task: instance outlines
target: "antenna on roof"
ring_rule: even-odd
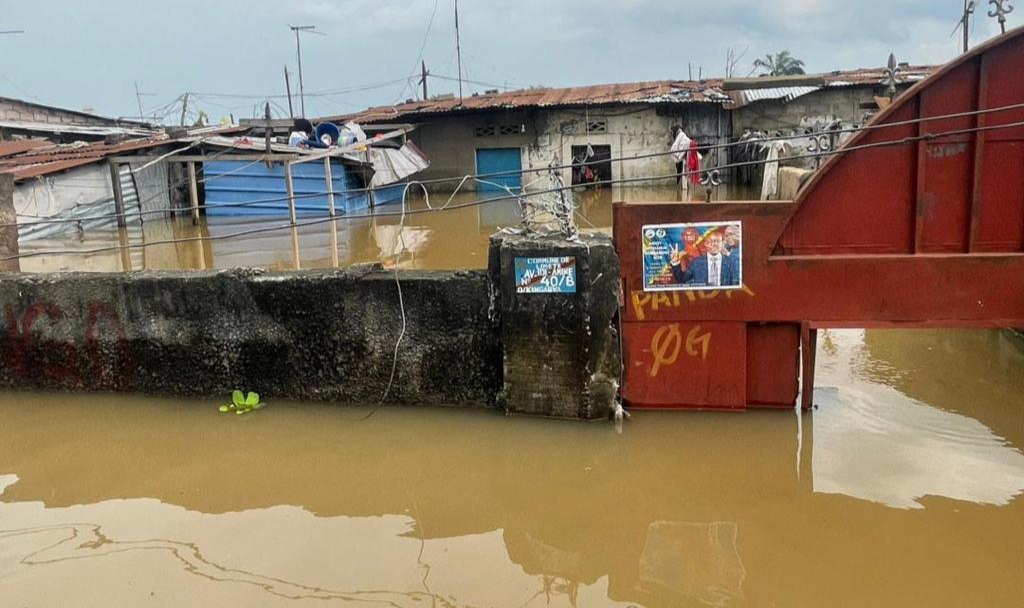
[[[454,4],[455,6],[455,19],[456,41],[456,48],[458,61],[459,89],[459,95],[460,105],[463,105],[463,89],[462,68],[459,21],[458,4],[458,0],[455,0]]]
[[[288,26],[295,33],[297,52],[298,71],[299,77],[300,100],[301,116],[305,119],[304,94],[304,89],[302,65],[301,60],[301,52],[300,33],[310,33],[325,36],[327,34],[316,31],[316,25],[309,25],[305,26]]]
[[[952,32],[951,36],[955,35],[958,29],[962,29],[963,45],[963,52],[966,53],[969,49],[969,31],[970,19],[975,10],[977,4],[977,0],[964,0],[964,7],[962,15],[957,25]]]

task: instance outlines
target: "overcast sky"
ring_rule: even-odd
[[[288,26],[314,24],[328,36],[304,36],[303,61],[308,115],[338,114],[412,97],[412,89],[403,80],[417,71],[421,48],[429,69],[440,76],[456,76],[453,0],[5,0],[0,3],[0,30],[26,29],[26,34],[0,36],[0,95],[74,108],[92,107],[105,116],[138,115],[134,83],[146,94],[142,99],[146,113],[175,114],[171,102],[188,90],[196,94],[195,103],[216,121],[220,116],[250,117],[269,95],[284,95],[283,66],[296,70],[295,43]],[[688,77],[688,64],[703,66],[704,76],[722,76],[728,49],[747,52],[736,72],[746,77],[756,57],[786,49],[805,62],[811,72],[883,65],[892,50],[901,62],[942,63],[955,56],[959,40],[950,36],[962,10],[963,0],[460,0],[464,76],[470,80],[515,88],[533,85],[563,86]],[[974,43],[991,37],[998,27],[984,7],[973,30]],[[430,80],[431,94],[453,91],[458,85],[446,80]],[[287,111],[287,100],[274,97],[276,115]],[[469,83],[466,94],[492,87]],[[1010,26],[1019,24],[1018,14],[1011,14]]]

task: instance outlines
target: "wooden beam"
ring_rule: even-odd
[[[190,207],[193,225],[199,225],[199,206],[198,187],[195,164],[194,162],[189,162],[187,165],[189,181],[189,191],[191,207]]]
[[[110,171],[112,189],[114,201],[117,225],[120,229],[126,226],[125,210],[121,184],[120,167],[118,163],[112,161],[108,163]]]

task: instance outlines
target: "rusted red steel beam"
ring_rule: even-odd
[[[626,367],[623,394],[629,406],[670,409],[742,410],[751,407],[791,407],[796,401],[800,370],[804,378],[802,405],[809,408],[813,389],[814,331],[822,327],[993,327],[1024,326],[1024,255],[1003,253],[788,256],[771,253],[795,205],[791,202],[771,203],[726,203],[706,205],[654,204],[616,204],[614,211],[615,239],[622,262],[624,299],[623,334]],[[641,257],[641,239],[644,226],[674,223],[693,223],[740,220],[743,228],[743,289],[726,291],[670,292],[644,292]]]
[[[684,318],[689,321],[810,322],[817,327],[915,326],[998,327],[1024,322],[1024,254],[897,254],[881,255],[783,256],[769,254],[792,208],[793,202],[772,203],[726,203],[703,205],[657,204],[616,204],[613,212],[617,247],[622,261],[625,299],[624,320],[628,322],[664,322]],[[643,290],[640,258],[642,229],[645,225],[740,220],[743,226],[743,291],[653,293]]]

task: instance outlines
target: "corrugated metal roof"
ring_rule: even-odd
[[[819,86],[791,86],[789,87],[755,88],[735,91],[731,91],[729,94],[737,105],[742,106],[756,101],[767,100],[778,100],[785,103],[807,94],[812,93],[821,89]]]
[[[830,72],[823,75],[827,86],[856,86],[881,84],[886,77],[886,68],[881,67],[877,68],[863,68],[852,70]],[[916,82],[922,80],[941,66],[919,66],[901,66],[896,79],[900,82]]]
[[[0,128],[22,131],[29,131],[37,133],[48,133],[82,135],[86,135],[98,137],[104,137],[110,135],[124,135],[138,137],[144,137],[151,136],[158,132],[157,130],[135,127],[107,126],[92,126],[52,123],[31,121],[11,120],[0,120]]]
[[[27,139],[29,140],[5,141],[0,141],[0,158],[17,155],[33,149],[52,145],[50,141],[39,139]]]
[[[352,121],[366,123],[393,121],[401,118],[444,113],[501,109],[520,109],[536,107],[567,107],[632,103],[663,104],[702,103],[729,104],[732,100],[721,91],[722,80],[692,81],[657,81],[564,88],[538,88],[465,97],[461,102],[456,98],[412,102],[393,106],[374,107],[355,114],[322,118],[333,121]]]
[[[164,137],[141,140],[133,140],[117,144],[108,144],[102,143],[86,144],[49,145],[45,147],[37,147],[20,154],[0,159],[0,172],[12,173],[17,181],[51,174],[100,161],[105,158],[143,149],[169,144],[175,141]]]
[[[562,88],[537,88],[465,97],[461,102],[456,98],[415,101],[392,106],[373,107],[358,113],[320,118],[325,121],[353,121],[363,123],[391,122],[457,112],[591,106],[623,104],[670,104],[703,103],[719,104],[728,109],[734,109],[752,101],[763,99],[778,99],[784,102],[812,92],[819,87],[806,85],[809,79],[827,86],[864,86],[881,84],[885,76],[885,68],[862,68],[857,70],[837,71],[826,74],[796,76],[804,83],[785,86],[786,77],[775,77],[779,84],[772,86],[755,86],[758,79],[752,79],[750,88],[738,87],[726,94],[723,80],[715,79],[696,81],[668,80]],[[935,70],[936,66],[902,66],[899,77],[902,82],[916,82]]]

